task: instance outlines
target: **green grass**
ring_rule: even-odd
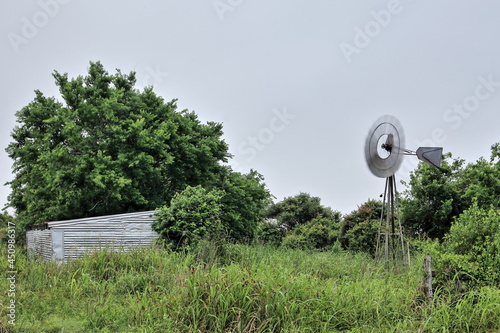
[[[122,254],[104,251],[88,255],[84,258],[67,264],[27,261],[24,256],[18,256],[16,263],[18,270],[16,288],[16,326],[7,326],[6,310],[2,307],[0,330],[12,332],[313,332],[500,332],[500,289],[484,287],[459,296],[437,291],[433,300],[427,302],[421,292],[423,276],[421,261],[418,257],[411,267],[387,267],[362,254],[318,252],[278,249],[262,246],[228,245],[221,256],[216,257],[211,246],[203,243],[201,248],[194,252],[181,254],[153,248]],[[2,279],[0,286],[2,304],[8,304],[6,279]],[[6,250],[2,249],[2,258],[6,257]],[[2,263],[2,270],[7,271],[6,264]]]

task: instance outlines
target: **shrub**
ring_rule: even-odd
[[[473,203],[472,207],[462,213],[454,222],[441,244],[437,242],[429,242],[424,246],[424,250],[433,257],[434,268],[437,273],[436,281],[441,284],[446,284],[451,281],[476,285],[500,285],[500,258],[498,254],[500,250],[500,210],[491,208],[487,209],[478,207],[477,203]]]
[[[354,211],[344,217],[341,227],[340,240],[342,247],[346,250],[357,252],[365,252],[374,255],[376,248],[376,242],[381,213],[382,211],[382,202],[374,200],[369,200],[360,206]]]
[[[338,238],[339,234],[339,222],[329,218],[322,217],[318,217],[313,219],[305,224],[300,225],[286,235],[281,243],[285,247],[299,249],[316,249],[331,248]]]
[[[357,224],[351,229],[347,232],[346,236],[347,242],[346,250],[357,252],[365,252],[373,255],[375,254],[377,237],[379,224],[379,220],[372,219],[361,222]]]
[[[200,186],[192,187],[188,186],[185,190],[175,195],[171,201],[169,207],[165,206],[160,209],[157,215],[157,219],[153,224],[153,228],[172,246],[176,249],[190,247],[202,238],[211,237],[217,238],[222,234],[223,230],[222,224],[220,219],[221,205],[220,200],[224,192],[217,190],[208,191]]]
[[[278,223],[271,220],[263,220],[258,224],[256,234],[256,240],[260,243],[264,243],[275,246],[279,246],[281,243],[285,233],[284,229],[280,228],[277,224]]]
[[[330,218],[336,218],[338,214],[337,212],[333,212],[331,208],[321,205],[321,199],[318,197],[312,197],[310,194],[301,192],[297,195],[286,198],[280,202],[270,205],[264,214],[266,218],[276,219],[277,222],[280,227],[289,231],[300,225],[304,224],[319,216]]]

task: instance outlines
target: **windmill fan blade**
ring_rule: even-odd
[[[416,152],[418,159],[422,161],[438,168],[440,167],[442,160],[442,152],[443,148],[441,147],[419,147]]]
[[[369,170],[376,176],[382,178],[386,178],[394,175],[401,165],[404,155],[400,148],[405,146],[404,131],[398,119],[393,116],[386,115],[381,117],[374,123],[369,131],[365,141],[365,157]],[[380,154],[381,145],[387,146],[384,148],[388,154]]]

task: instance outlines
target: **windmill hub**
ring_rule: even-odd
[[[387,144],[385,143],[381,145],[381,148],[385,149],[386,151],[390,153],[392,150],[392,146],[391,144]]]
[[[378,156],[382,159],[386,159],[390,156],[392,149],[392,143],[389,142],[389,135],[385,134],[379,138],[377,145],[377,152]]]

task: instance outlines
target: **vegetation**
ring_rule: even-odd
[[[380,201],[372,200],[368,200],[354,211],[344,217],[342,222],[339,240],[343,248],[350,251],[359,252],[365,252],[375,256],[377,235],[382,211],[382,204]]]
[[[296,227],[293,230],[289,231],[283,239],[281,245],[285,247],[300,249],[330,249],[338,239],[339,233],[339,220],[325,217],[316,217],[309,221]]]
[[[472,290],[476,286],[488,285],[493,286],[500,286],[500,211],[496,209],[482,209],[475,203],[472,207],[460,215],[453,224],[449,232],[445,237],[443,242],[431,241],[420,243],[422,250],[431,255],[435,263],[436,276],[438,285],[456,288],[457,294]]]
[[[200,186],[194,187],[188,186],[183,192],[176,194],[169,204],[162,206],[153,227],[156,231],[163,236],[169,246],[175,249],[179,249],[208,236],[214,241],[223,241],[235,240],[241,242],[249,241],[254,238],[258,223],[261,219],[260,213],[269,201],[270,195],[263,182],[263,177],[253,170],[246,174],[234,172],[227,167],[224,178],[209,190]]]
[[[252,169],[248,174],[243,174],[236,172],[228,171],[219,183],[218,189],[222,190],[224,194],[221,199],[222,209],[221,219],[231,239],[241,242],[248,242],[254,238],[258,224],[262,219],[261,215],[264,208],[268,206],[271,202],[271,195],[267,189],[262,175]]]
[[[1,243],[6,240],[8,227],[9,222],[14,222],[14,218],[7,213],[3,212],[4,213],[0,213],[0,243]]]
[[[91,254],[80,260],[61,265],[49,262],[27,262],[24,254],[17,257],[16,326],[6,326],[6,317],[3,309],[0,325],[12,332],[290,332],[341,332],[494,332],[500,330],[500,289],[485,286],[457,299],[443,289],[437,292],[432,300],[426,301],[421,289],[423,275],[420,258],[415,258],[410,268],[394,267],[390,269],[366,255],[343,252],[314,252],[262,246],[226,245],[224,255],[209,263],[196,256],[196,251],[183,253],[151,248],[128,253],[116,253],[105,251]],[[1,279],[0,288],[6,290],[8,281]],[[1,302],[6,305],[7,295],[1,294]],[[211,253],[211,248],[203,248],[199,253]]]
[[[334,218],[339,217],[335,215],[331,208],[322,206],[320,197],[312,197],[310,194],[301,192],[297,195],[286,198],[280,202],[270,205],[264,215],[268,218],[277,220],[277,225],[281,228],[287,230],[291,230],[300,225],[306,224],[308,222],[317,217]]]
[[[464,160],[456,159],[451,162],[445,161],[440,170],[421,163],[412,175],[402,203],[403,223],[406,228],[412,231],[411,237],[415,239],[414,244],[422,251],[432,256],[434,262],[435,282],[438,286],[449,288],[453,287],[458,296],[468,292],[479,286],[500,286],[500,259],[498,255],[500,247],[500,143],[491,146],[491,156],[489,162],[481,157],[477,162],[464,165]],[[451,159],[451,155],[446,155],[447,159]]]
[[[116,74],[110,76],[99,62],[91,63],[87,76],[69,80],[67,74],[53,73],[64,103],[45,96],[38,90],[34,101],[16,113],[20,126],[15,128],[12,134],[14,140],[6,150],[13,161],[15,179],[9,183],[12,189],[8,204],[16,210],[18,234],[23,234],[27,226],[47,221],[94,216],[162,208],[164,217],[172,198],[187,188],[201,186],[208,192],[219,191],[221,208],[218,217],[226,228],[228,236],[239,241],[251,240],[254,236],[262,209],[269,203],[270,195],[263,181],[263,176],[252,170],[247,174],[241,174],[222,164],[230,157],[227,144],[222,140],[222,125],[214,122],[202,124],[194,112],[177,111],[176,100],[167,103],[148,87],[141,92],[135,89],[135,72],[125,75],[118,70]],[[159,232],[172,239],[174,233],[192,233],[193,226],[182,227],[183,221],[176,224],[177,231],[159,230],[172,225],[164,222],[158,224]],[[169,221],[175,224],[173,214]]]
[[[14,180],[9,183],[12,190],[8,202],[16,211],[21,227],[46,221],[155,209],[169,202],[174,195],[188,186],[211,185],[217,181],[226,170],[219,162],[226,162],[229,156],[227,144],[222,140],[222,125],[214,122],[202,124],[194,112],[177,110],[176,100],[166,102],[148,87],[141,92],[135,89],[135,73],[123,74],[118,70],[116,74],[110,75],[99,62],[90,63],[87,76],[73,79],[56,71],[53,75],[63,100],[59,101],[52,97],[45,97],[38,89],[33,101],[16,113],[20,125],[13,130],[12,136],[14,140],[6,150],[13,160]]]
[[[198,240],[208,237],[214,239],[222,237],[223,228],[220,218],[222,192],[214,190],[209,192],[200,186],[194,187],[188,186],[185,190],[175,195],[171,201],[169,206],[165,206],[157,213],[157,219],[153,224],[153,228],[157,230],[173,248],[185,248],[196,244]]]
[[[465,165],[464,161],[460,159],[452,159],[451,154],[447,154],[440,169],[421,163],[415,171],[411,173],[407,189],[402,200],[402,211],[404,227],[411,231],[411,235],[415,237],[425,237],[443,239],[450,229],[453,221],[476,201],[479,207],[488,209],[491,205],[496,209],[500,209],[500,144],[496,143],[491,148],[491,156],[489,161],[482,158],[476,162]]]
[[[288,197],[280,202],[269,205],[262,215],[268,220],[261,222],[257,237],[262,241],[297,249],[309,249],[330,248],[338,239],[341,216],[339,212],[335,212],[329,207],[323,206],[319,197],[314,197],[307,193],[300,193],[297,195]]]
[[[54,76],[64,102],[46,97],[38,90],[33,101],[16,113],[20,126],[15,128],[7,152],[13,160],[14,178],[8,204],[16,210],[16,217],[0,214],[0,240],[5,241],[7,223],[16,222],[18,241],[23,239],[27,226],[44,221],[158,209],[157,221],[153,225],[166,247],[145,249],[124,253],[115,253],[104,250],[66,264],[35,261],[28,263],[19,249],[16,255],[16,283],[17,325],[7,329],[14,332],[368,332],[492,332],[500,329],[500,144],[493,144],[490,159],[468,164],[447,154],[440,169],[422,163],[410,176],[406,191],[401,195],[402,223],[415,255],[411,267],[399,267],[396,263],[374,261],[375,243],[382,207],[381,201],[369,200],[345,216],[321,204],[321,199],[304,192],[273,204],[262,175],[253,170],[244,175],[223,164],[230,156],[227,145],[222,139],[222,124],[211,122],[202,124],[194,112],[177,110],[176,101],[166,102],[149,88],[139,91],[135,89],[135,73],[109,75],[98,61],[90,64],[87,76],[71,79],[55,71]],[[425,299],[422,290],[423,273],[420,254],[431,254],[434,265],[434,299]],[[2,307],[0,332],[6,331],[6,307]],[[11,282],[2,278],[0,287],[9,290]],[[2,306],[8,302],[9,293],[0,293]],[[7,257],[7,248],[2,246],[1,253]]]

